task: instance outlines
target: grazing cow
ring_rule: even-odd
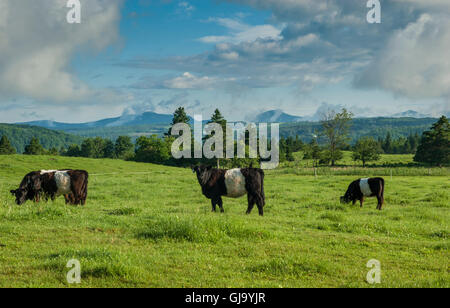
[[[353,206],[359,199],[361,208],[363,205],[365,197],[377,197],[378,201],[377,209],[381,211],[384,201],[384,196],[385,182],[383,178],[366,178],[364,179],[359,179],[355,181],[350,184],[347,191],[344,196],[341,197],[341,203],[346,203],[353,202]]]
[[[16,197],[16,204],[21,205],[29,200],[35,202],[39,202],[40,198],[41,186],[41,176],[39,171],[34,171],[27,174],[23,179],[20,184],[18,189],[10,191],[12,195]]]
[[[248,205],[247,214],[250,214],[256,202],[259,211],[259,215],[263,216],[263,208],[265,204],[264,183],[264,174],[263,170],[254,168],[233,169],[229,170],[217,169],[205,166],[192,167],[193,172],[197,174],[197,178],[199,183],[202,188],[202,192],[204,196],[211,200],[212,207],[212,211],[216,212],[216,205],[219,205],[221,212],[224,213],[222,196],[233,198],[239,198],[247,194],[248,200]]]
[[[42,171],[33,172],[25,176],[18,190],[11,191],[12,194],[16,196],[16,202],[19,206],[28,200],[36,202],[40,202],[40,197],[42,194],[47,201],[50,198],[53,202],[57,196],[64,195],[66,202],[74,205],[85,204],[87,196],[88,174],[86,171],[80,170],[40,170]]]

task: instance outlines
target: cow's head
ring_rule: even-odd
[[[27,189],[19,188],[20,189],[10,191],[13,196],[15,196],[16,200],[16,204],[21,205],[25,203],[27,199],[28,194],[28,190]]]
[[[346,204],[350,203],[353,199],[351,194],[347,192],[345,195],[340,197],[340,200],[341,204]]]
[[[199,166],[193,166],[192,169],[193,173],[196,173],[199,183],[202,184],[206,183],[210,177],[210,172],[212,169],[212,167],[210,166],[206,166],[203,165]]]

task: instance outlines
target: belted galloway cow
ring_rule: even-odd
[[[196,173],[198,181],[202,189],[203,195],[209,199],[211,199],[212,211],[216,212],[216,205],[218,205],[221,211],[224,213],[222,197],[239,198],[247,194],[248,204],[247,214],[250,214],[255,204],[257,205],[259,213],[262,217],[264,214],[265,197],[264,188],[264,173],[263,169],[251,168],[233,169],[229,170],[219,169],[215,169],[209,166],[197,166],[192,168],[193,172]]]
[[[377,197],[378,201],[377,209],[381,210],[384,203],[384,198],[385,182],[383,178],[365,178],[363,179],[359,179],[355,181],[350,184],[347,191],[344,196],[340,197],[341,203],[348,203],[353,202],[353,206],[358,199],[360,202],[360,206],[363,207],[364,199],[368,197]]]

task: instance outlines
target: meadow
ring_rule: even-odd
[[[265,187],[267,202],[264,217],[259,217],[256,210],[249,216],[245,215],[246,199],[224,199],[225,214],[211,213],[210,201],[203,197],[194,174],[188,169],[113,160],[100,160],[61,157],[12,155],[0,157],[0,287],[314,287],[450,287],[449,248],[450,221],[449,200],[450,174],[448,169],[407,167],[409,157],[382,157],[391,167],[373,165],[365,169],[358,166],[319,169],[316,177],[309,166],[296,162],[266,173]],[[88,203],[85,207],[66,206],[62,197],[54,203],[16,205],[9,191],[16,188],[24,175],[31,170],[64,168],[84,169],[90,172]],[[369,199],[363,207],[339,204],[339,199],[351,181],[360,175],[383,175],[386,180],[386,202],[383,211],[376,211],[376,199]],[[366,281],[367,263],[371,258],[381,261],[381,285],[369,285]],[[71,259],[79,259],[82,269],[81,285],[68,285],[66,264]],[[402,166],[395,166],[398,159]]]

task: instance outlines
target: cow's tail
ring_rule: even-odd
[[[385,184],[385,180],[382,178],[380,178],[380,195],[383,199],[384,201],[384,196]]]
[[[260,174],[261,178],[261,195],[263,203],[263,207],[265,204],[265,197],[264,184],[264,180],[265,174],[263,170],[261,169],[259,170],[258,170]]]
[[[88,189],[88,183],[89,175],[87,171],[85,174],[85,179],[83,183],[82,194],[82,205],[85,205],[87,197]]]

